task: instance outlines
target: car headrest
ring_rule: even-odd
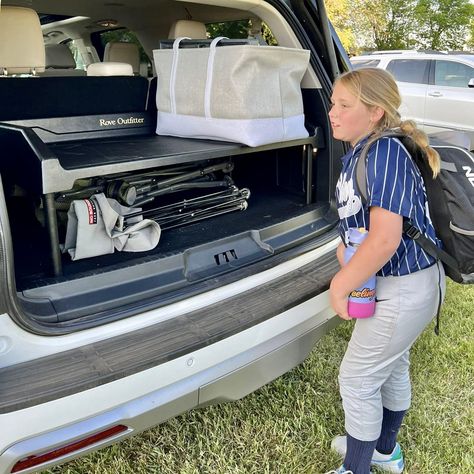
[[[33,10],[28,8],[12,6],[2,6],[0,9],[0,74],[6,75],[21,74],[34,74],[45,71],[45,50],[40,21],[37,13]]]
[[[127,63],[131,65],[134,73],[137,74],[140,72],[140,54],[138,45],[136,43],[122,42],[110,42],[106,44],[104,54],[104,62],[118,62]]]
[[[131,65],[127,63],[111,62],[103,62],[99,63],[93,63],[88,65],[87,70],[87,76],[133,76],[133,70]]]
[[[73,69],[77,66],[73,55],[69,47],[65,44],[45,44],[46,62],[46,68],[63,69]]]
[[[188,37],[192,39],[205,39],[207,36],[206,28],[205,24],[197,21],[187,20],[179,20],[171,25],[168,37],[171,39],[182,37]]]

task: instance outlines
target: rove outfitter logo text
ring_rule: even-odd
[[[102,128],[103,127],[122,125],[127,125],[144,124],[146,118],[142,117],[135,117],[131,116],[127,118],[120,117],[116,118],[106,119],[103,118],[99,119],[99,124]]]

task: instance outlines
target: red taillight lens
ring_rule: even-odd
[[[61,447],[45,453],[33,455],[19,461],[15,464],[10,473],[15,473],[61,457],[84,448],[128,430],[128,427],[124,425],[117,425],[108,429]]]

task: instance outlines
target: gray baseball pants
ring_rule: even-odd
[[[373,317],[357,320],[340,368],[339,382],[345,416],[345,427],[348,434],[361,441],[373,441],[379,438],[381,430],[383,407],[393,411],[399,411],[409,409],[411,401],[411,387],[409,373],[409,349],[426,326],[435,316],[438,307],[440,287],[442,299],[445,293],[445,275],[441,264],[436,264],[426,269],[402,277],[377,277],[377,298],[376,311]]]

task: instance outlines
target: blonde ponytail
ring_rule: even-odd
[[[414,121],[410,120],[400,121],[399,127],[402,132],[408,136],[422,149],[431,169],[433,173],[434,178],[439,174],[441,162],[438,152],[429,146],[429,140],[427,136],[423,131],[419,129]]]

